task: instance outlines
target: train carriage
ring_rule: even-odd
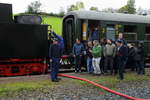
[[[108,38],[113,40],[117,40],[116,39],[119,33],[123,33],[124,34],[124,38],[127,40],[128,44],[129,42],[136,43],[139,41],[143,41],[144,43],[145,50],[146,54],[146,58],[148,58],[150,55],[150,16],[138,15],[127,14],[115,13],[109,13],[93,11],[73,11],[66,14],[66,15],[63,20],[63,37],[65,41],[65,49],[67,53],[68,53],[72,52],[70,51],[76,38],[80,38],[81,40],[86,41],[88,40],[90,35],[91,35],[91,31],[94,27],[98,27],[99,32],[100,34],[100,38]]]

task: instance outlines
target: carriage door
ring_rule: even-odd
[[[66,30],[65,28],[66,32],[65,30],[66,34],[65,32],[66,36],[64,37],[65,39],[66,46],[65,46],[68,51],[69,49],[69,52],[72,48],[74,41],[74,34],[75,36],[74,32],[75,34],[74,29],[74,19],[72,18],[68,18],[65,23],[66,25],[65,24],[66,28],[65,26]]]
[[[106,32],[106,38],[109,39],[113,39],[111,40],[115,41],[115,26],[113,25],[107,25]]]

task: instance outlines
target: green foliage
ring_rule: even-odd
[[[118,12],[121,13],[125,13],[125,12],[129,14],[135,14],[136,12],[135,4],[135,0],[128,0],[127,4],[119,9]]]
[[[84,3],[82,2],[76,2],[75,6],[73,3],[67,10],[68,12],[76,10],[84,9]]]
[[[52,25],[52,29],[55,30],[53,31],[60,35],[62,35],[62,21],[63,19],[59,17],[46,16],[42,16],[43,22],[43,24],[47,24]]]
[[[112,8],[105,8],[107,9],[103,9],[102,12],[113,13],[117,12],[117,10]]]
[[[90,10],[94,11],[98,11],[98,8],[96,7],[91,7]]]
[[[42,5],[40,1],[33,1],[35,2],[30,2],[32,3],[28,5],[26,13],[27,11],[27,13],[31,13],[35,14],[40,12],[41,11],[40,8]]]
[[[120,13],[126,13],[127,12],[128,14],[128,10],[127,5],[126,5],[122,7],[117,11]]]

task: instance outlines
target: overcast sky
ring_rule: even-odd
[[[84,2],[85,8],[87,10],[92,6],[98,7],[99,9],[100,10],[106,8],[119,8],[123,6],[127,3],[127,0],[40,0],[40,1],[42,4],[42,11],[45,11],[49,13],[50,12],[58,13],[61,10],[59,9],[64,9],[66,12],[67,6],[68,8],[71,4],[75,4],[77,1],[81,1]],[[17,13],[24,12],[27,8],[27,6],[32,2],[36,0],[0,0],[1,3],[8,3],[13,4],[13,13]],[[136,8],[142,7],[144,9],[149,9],[150,7],[150,0],[136,0]]]

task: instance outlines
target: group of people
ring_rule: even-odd
[[[73,47],[73,54],[75,61],[75,72],[81,72],[81,67],[82,67],[81,63],[82,59],[82,56],[86,56],[87,62],[87,72],[97,75],[108,73],[109,68],[111,76],[113,74],[119,73],[119,77],[117,77],[121,80],[125,79],[124,78],[125,67],[128,62],[133,63],[132,67],[133,66],[136,66],[131,68],[133,69],[135,68],[137,72],[137,74],[144,74],[144,50],[142,44],[142,42],[141,41],[137,47],[136,47],[131,44],[127,44],[127,42],[123,39],[123,35],[124,34],[120,33],[117,40],[115,41],[108,39],[104,41],[104,39],[99,42],[99,40],[94,40],[88,41],[87,45],[85,47],[78,38],[77,40],[76,38],[76,42]]]
[[[87,68],[87,72],[91,74],[98,75],[108,73],[109,69],[111,75],[114,74],[118,73],[119,75],[118,79],[123,80],[124,78],[125,67],[127,63],[132,64],[132,70],[136,69],[138,75],[139,74],[144,74],[144,49],[142,44],[144,43],[140,42],[138,46],[134,46],[131,44],[127,44],[127,42],[123,39],[123,35],[124,34],[120,33],[117,40],[115,41],[109,40],[111,39],[103,40],[105,39],[99,40],[96,38],[87,42],[86,45],[82,43],[81,42],[79,39],[76,39],[76,41],[73,46],[72,51],[75,63],[75,72],[81,72],[82,63],[83,59],[82,61],[83,56],[86,57]],[[53,36],[55,37],[52,44],[50,45],[49,54],[51,66],[51,78],[52,82],[59,82],[60,78],[57,77],[59,70],[61,57],[63,53],[64,47],[64,45],[63,38],[57,35],[56,34],[56,33],[52,31]]]

